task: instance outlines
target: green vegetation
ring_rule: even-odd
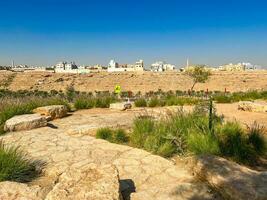
[[[202,99],[191,97],[183,97],[172,95],[167,95],[169,96],[156,97],[154,96],[147,100],[144,98],[137,99],[135,102],[135,106],[138,107],[162,107],[167,105],[168,106],[179,106],[190,105],[194,105],[198,104],[201,100]]]
[[[112,140],[113,142],[113,130],[109,128],[101,128],[99,129],[98,129],[96,134],[96,138],[101,139],[103,139],[111,142]]]
[[[147,105],[146,99],[142,98],[140,98],[136,100],[135,101],[134,103],[136,107],[146,107]]]
[[[217,132],[218,136],[219,145],[221,150],[222,155],[229,157],[238,162],[248,164],[254,164],[257,162],[258,156],[264,154],[265,150],[266,151],[264,138],[263,135],[263,129],[256,128],[259,126],[254,124],[247,132],[236,122],[228,122],[221,127],[220,126]]]
[[[122,143],[127,143],[129,139],[126,133],[123,129],[117,129],[113,130],[109,128],[101,128],[99,129],[98,129],[96,134],[96,138],[101,139],[107,140],[107,141],[115,143],[124,144]]]
[[[242,128],[237,122],[230,122],[224,123],[222,116],[217,116],[212,104],[207,101],[199,103],[192,112],[185,112],[182,110],[169,114],[159,119],[155,119],[151,116],[146,115],[137,117],[134,122],[128,143],[124,140],[121,142],[117,140],[116,143],[126,143],[131,146],[143,149],[158,155],[165,157],[170,157],[176,154],[184,155],[185,154],[209,154],[222,156],[244,164],[253,165],[257,163],[259,156],[266,154],[266,142],[263,136],[264,128],[255,124],[247,129]],[[109,141],[114,142],[114,131],[108,129],[109,134],[113,137],[107,137]]]
[[[116,97],[114,96],[101,96],[95,97],[91,95],[80,95],[74,99],[74,105],[76,109],[90,109],[95,107],[98,108],[109,108],[110,104],[114,102],[118,101]]]
[[[248,101],[260,99],[264,99],[267,100],[267,91],[250,91],[246,92],[242,92],[226,93],[218,93],[213,96],[215,101],[218,103],[230,103],[242,101]]]
[[[11,146],[6,146],[1,140],[0,143],[0,182],[5,181],[28,182],[39,176],[41,170],[37,170],[37,164],[41,164],[40,162],[34,161],[29,160],[27,157],[19,148]]]

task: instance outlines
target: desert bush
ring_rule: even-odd
[[[73,101],[74,97],[75,99],[76,93],[76,92],[73,86],[68,86],[66,89],[66,96],[69,101]]]
[[[207,154],[220,155],[220,151],[219,144],[217,140],[211,133],[207,132],[208,133],[192,133],[188,135],[187,140],[187,147],[189,152],[192,152],[198,155],[199,154]]]
[[[218,95],[214,95],[214,100],[218,103],[231,103],[232,102],[232,98],[230,96],[223,94],[216,94]]]
[[[136,107],[146,107],[147,105],[147,103],[145,99],[144,98],[140,98],[136,100],[135,101],[134,103]]]
[[[167,138],[167,132],[165,131],[167,127],[164,123],[156,122],[150,117],[140,117],[142,118],[137,118],[134,122],[133,132],[131,133],[130,138],[130,142],[132,146],[144,149],[153,153],[156,154],[166,157],[170,157],[172,155],[176,152],[176,148],[174,144],[172,143],[172,139]]]
[[[249,135],[245,133],[244,129],[236,122],[227,122],[227,123],[223,125],[219,129],[217,133],[220,148],[222,155],[230,158],[240,163],[243,163],[253,165],[255,164],[259,155],[252,141],[254,141],[251,137],[249,142]],[[256,135],[255,133],[252,133],[252,137]]]
[[[80,96],[74,100],[74,107],[77,109],[90,109],[94,107],[95,105],[95,99],[93,97],[89,96]]]
[[[120,129],[116,129],[118,130],[114,130],[113,133],[113,142],[121,144],[126,143],[130,140],[129,139],[125,131],[126,130]]]
[[[95,100],[95,107],[98,108],[109,108],[111,103],[114,102],[114,98],[113,100],[112,97],[106,96],[102,96],[104,97],[97,97]]]
[[[180,106],[189,105],[193,105],[197,104],[200,100],[196,98],[190,97],[179,97],[175,96],[171,95],[173,96],[167,96],[166,100],[165,98],[166,104],[166,105],[171,106],[175,105]]]
[[[113,131],[109,128],[101,128],[99,129],[98,129],[96,134],[96,138],[101,139],[103,139],[111,142],[112,140],[113,142]]]
[[[249,127],[248,128],[248,142],[254,149],[259,155],[264,155],[267,149],[266,142],[264,135],[265,129],[264,127],[259,125],[255,122]]]
[[[0,182],[4,181],[29,182],[40,175],[40,170],[37,170],[37,163],[41,164],[37,161],[32,161],[26,157],[28,156],[22,152],[18,147],[11,146],[7,146],[2,142],[4,141],[0,141]]]
[[[147,103],[148,107],[153,107],[164,106],[165,102],[162,100],[157,98],[157,97],[153,97],[148,101],[148,105]]]

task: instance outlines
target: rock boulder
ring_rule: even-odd
[[[238,106],[238,110],[240,110],[252,112],[267,112],[267,103],[263,102],[258,102],[246,101],[242,101],[240,102],[239,102]]]
[[[51,117],[52,120],[58,118],[62,118],[66,116],[68,111],[66,106],[62,105],[53,105],[49,106],[39,107],[33,110],[34,113],[38,113],[38,114],[46,116]]]
[[[90,164],[82,168],[76,169],[71,169],[65,172],[59,177],[59,181],[54,187],[48,194],[45,199],[46,200],[81,200],[91,199],[94,200],[120,200],[121,196],[119,190],[119,178],[117,170],[114,166],[110,165],[100,166],[95,165],[97,164]]]
[[[21,115],[15,116],[5,122],[4,130],[9,132],[25,130],[30,130],[36,128],[43,127],[47,125],[47,122],[46,117],[42,116],[41,116],[38,114],[28,114],[24,115]]]

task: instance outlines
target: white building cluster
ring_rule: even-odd
[[[239,71],[254,70],[260,69],[260,67],[256,65],[254,65],[250,63],[246,63],[242,62],[244,63],[240,63],[234,64],[232,63],[224,65],[218,67],[218,70],[223,71]]]
[[[144,64],[143,60],[140,60],[138,61],[134,64],[121,64],[121,65],[114,60],[111,60],[108,65],[107,71],[110,72],[129,72],[140,71],[144,71]]]
[[[156,62],[152,64],[151,65],[151,71],[157,72],[170,71],[174,70],[176,68],[175,65],[169,64],[164,61],[160,61]]]

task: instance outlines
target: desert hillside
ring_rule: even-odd
[[[65,90],[66,86],[73,85],[77,91],[113,91],[116,84],[121,85],[123,91],[144,92],[155,91],[159,89],[164,91],[175,90],[188,90],[192,84],[192,82],[190,78],[183,74],[178,72],[158,73],[149,72],[135,73],[112,73],[76,74],[59,74],[44,72],[26,72],[22,73],[20,72],[16,73],[12,72],[2,71],[0,73],[1,88],[4,84],[6,88],[13,90],[53,90]],[[237,91],[258,90],[267,90],[267,71],[257,71],[253,72],[219,72],[213,73],[208,82],[204,84],[197,84],[195,88],[197,90],[204,90],[208,89],[214,91],[224,91],[226,89],[231,92]]]

